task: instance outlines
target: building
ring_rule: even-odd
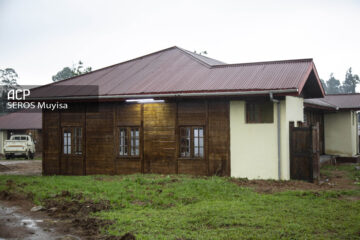
[[[335,155],[342,157],[355,157],[360,153],[359,146],[359,138],[358,129],[357,112],[360,108],[360,94],[339,94],[335,95],[327,95],[323,98],[311,99],[307,99],[304,101],[305,111],[305,122],[313,124],[318,122],[320,125],[320,138],[321,152],[322,154]]]
[[[42,153],[42,112],[15,112],[4,115],[0,116],[0,154],[4,154],[3,145],[4,147],[4,141],[9,139],[12,134],[30,134],[33,138],[35,142],[36,154]]]
[[[44,147],[43,156],[43,174],[70,174],[74,175],[97,174],[120,174],[143,173],[213,175],[269,179],[290,179],[289,122],[302,122],[304,118],[303,110],[304,99],[325,97],[314,63],[311,59],[306,59],[236,64],[227,64],[174,46],[154,53],[32,90],[32,98],[41,101],[66,101],[72,104],[73,111],[44,111],[43,118]],[[86,90],[89,85],[98,86],[98,93]]]

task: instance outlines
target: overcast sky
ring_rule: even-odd
[[[213,1],[209,0],[153,1],[69,0],[56,1],[44,0],[0,0],[0,68],[13,67],[19,75],[19,84],[44,84],[52,82],[51,77],[66,66],[70,66],[80,60],[86,65],[97,69],[176,45],[189,50],[208,51],[208,56],[229,63],[234,63],[302,58],[313,58],[321,78],[328,79],[332,71],[337,79],[344,80],[346,70],[351,66],[356,74],[360,74],[360,0],[327,0],[271,1],[251,0],[247,1],[233,0]]]

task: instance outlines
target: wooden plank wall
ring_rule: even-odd
[[[208,103],[205,101],[191,102],[193,101],[188,101],[184,102],[178,102],[178,126],[205,126],[205,134],[207,130],[208,116],[207,111]],[[178,157],[179,154],[177,154],[178,159],[178,173],[182,174],[205,175],[209,175],[208,159],[207,161],[208,155],[205,150],[205,159],[200,159],[182,158]],[[206,150],[208,146],[208,138],[205,138],[205,148]]]
[[[115,174],[114,143],[114,108],[115,104],[111,103],[101,103],[98,107],[98,111],[86,112],[86,129],[85,133],[86,145],[86,158],[85,162],[86,168],[86,174]]]
[[[115,146],[119,146],[119,127],[134,126],[141,127],[142,123],[142,104],[137,104],[131,103],[133,104],[117,104],[114,106],[115,110],[114,132],[115,132],[114,146]],[[116,171],[115,169],[116,174],[129,174],[142,172],[142,149],[140,149],[140,157],[128,157],[126,158],[118,156],[119,149],[118,147],[114,147],[114,151],[115,165]]]
[[[82,127],[84,130],[85,122],[85,106],[77,106],[76,112],[63,112],[59,113],[60,121],[60,160],[60,173],[64,175],[85,175],[84,158],[84,154],[78,155],[66,155],[62,154],[62,144],[63,138],[62,129],[72,127]],[[84,150],[85,145],[83,140],[82,150]]]
[[[144,173],[153,173],[172,174],[176,173],[176,138],[175,131],[176,123],[175,125],[176,113],[176,103],[156,103],[152,104],[144,104],[143,117],[144,126],[143,130],[144,134]]]
[[[229,101],[209,100],[190,100],[161,103],[144,104],[130,103],[100,103],[97,111],[89,111],[90,104],[77,113],[44,113],[44,140],[50,144],[44,144],[44,174],[69,174],[73,175],[90,174],[121,174],[144,173],[209,175],[230,175],[230,154]],[[179,157],[179,126],[203,126],[205,130],[205,157],[201,159],[185,159]],[[61,128],[68,126],[82,126],[84,130],[84,153],[81,157],[67,156],[62,155],[62,135]],[[140,127],[140,155],[136,157],[122,157],[118,156],[119,134],[119,127],[127,127]]]
[[[56,112],[47,111],[42,114],[43,118],[43,160],[42,164],[43,170],[43,174],[50,175],[56,174],[60,174],[60,153],[61,149],[60,136],[60,113]]]

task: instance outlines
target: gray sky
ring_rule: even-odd
[[[86,65],[97,69],[176,45],[189,50],[206,51],[210,57],[229,63],[305,58],[313,58],[321,78],[328,79],[330,73],[334,72],[336,78],[343,80],[347,69],[351,66],[354,73],[360,74],[360,0],[264,1],[258,0],[240,1],[184,0],[178,1],[162,0],[143,1],[75,0],[0,0],[0,68],[11,67],[18,71],[20,84],[43,84],[51,82],[51,77],[66,66],[70,66],[80,60]]]

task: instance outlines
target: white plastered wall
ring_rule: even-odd
[[[357,126],[356,115],[354,111],[341,111],[333,113],[325,113],[324,118],[325,150],[325,154],[337,155],[345,157],[351,157],[356,155],[358,148],[357,144],[358,140]]]
[[[4,147],[4,142],[7,138],[7,132],[3,130],[0,130],[0,154],[4,154],[3,145]]]
[[[231,176],[253,179],[278,179],[278,149],[277,136],[278,132],[277,125],[277,104],[274,102],[274,123],[260,123],[246,124],[246,101],[230,101],[230,135],[231,167]],[[287,96],[284,100],[280,101],[281,125],[281,179],[290,179],[289,140],[289,121],[303,121],[303,99],[301,98]]]

